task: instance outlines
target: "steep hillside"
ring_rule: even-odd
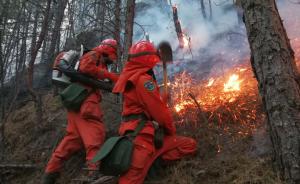
[[[279,184],[281,183],[272,169],[269,149],[270,147],[264,126],[263,126],[254,134],[235,141],[237,142],[227,142],[220,152],[216,149],[218,146],[215,138],[216,130],[214,127],[209,128],[188,126],[179,126],[179,134],[183,134],[191,136],[197,139],[198,143],[198,152],[196,156],[192,158],[188,158],[177,162],[160,171],[159,177],[149,179],[144,183],[151,184],[159,183],[174,184],[180,184],[235,183],[270,183]],[[44,108],[44,121],[37,124],[34,122],[33,103],[29,101],[20,103],[19,108],[12,113],[6,126],[6,156],[5,160],[6,168],[1,167],[2,184],[34,184],[39,183],[45,165],[56,144],[63,135],[66,124],[66,112],[62,107],[57,96],[53,96],[51,90],[43,96]],[[66,164],[65,168],[59,183],[63,184],[70,183],[83,183],[74,180],[74,178],[80,178],[85,175],[84,166],[84,152],[80,152],[72,157]],[[116,97],[105,94],[103,99],[110,99],[104,101],[102,105],[105,113],[105,122],[109,131],[108,135],[115,134],[119,120],[120,114],[120,107],[117,103]],[[17,167],[8,167],[10,164],[18,164]]]

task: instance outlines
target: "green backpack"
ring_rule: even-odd
[[[94,163],[101,161],[100,168],[101,173],[105,175],[112,176],[118,176],[125,172],[130,168],[133,150],[134,147],[133,140],[144,126],[146,122],[146,120],[141,120],[138,125],[134,132],[127,134],[124,136],[110,137],[112,138],[107,139],[92,161]]]
[[[59,94],[61,98],[62,103],[68,110],[79,111],[82,103],[90,94],[93,90],[89,91],[88,89],[81,85],[77,83],[72,83]]]

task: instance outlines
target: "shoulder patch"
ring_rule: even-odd
[[[155,85],[154,85],[153,81],[147,81],[144,83],[144,87],[149,91],[153,91],[155,89]]]

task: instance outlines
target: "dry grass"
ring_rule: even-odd
[[[207,160],[189,159],[190,160],[185,159],[168,168],[162,175],[160,179],[152,180],[146,182],[146,184],[156,184],[160,183],[169,184],[284,184],[280,179],[275,173],[272,168],[272,164],[269,157],[261,158],[252,158],[246,155],[223,155],[221,154],[213,158]]]
[[[204,127],[204,126],[194,127],[187,123],[185,126],[179,128],[179,134],[194,137],[198,142],[198,152],[196,157],[183,159],[166,168],[162,173],[161,177],[154,180],[146,181],[145,184],[283,184],[274,172],[269,154],[262,156],[250,154],[254,140],[252,135],[233,141],[229,138],[219,136],[220,131],[217,126]],[[18,109],[16,109],[10,118],[6,128],[7,144],[7,161],[13,162],[30,163],[37,164],[41,169],[28,172],[12,172],[6,179],[10,180],[6,183],[23,184],[27,184],[39,183],[43,169],[51,153],[52,148],[55,146],[55,141],[59,135],[64,134],[64,128],[63,126],[66,122],[65,112],[61,106],[58,97],[54,97],[50,94],[43,97],[44,107],[44,122],[40,123],[42,129],[38,132],[33,131],[36,124],[34,121],[34,105],[31,101]],[[84,162],[84,153],[79,153],[67,162],[63,175],[59,183],[70,183],[70,180],[82,173],[82,169]],[[117,122],[116,112],[110,111],[106,117],[106,123]],[[109,108],[109,104],[104,102],[103,106],[105,111]],[[218,154],[218,145],[221,145],[222,149]],[[113,128],[110,124],[109,128]],[[109,122],[110,118],[113,121]]]

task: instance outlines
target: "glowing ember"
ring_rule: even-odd
[[[218,148],[217,151],[219,154],[221,151],[221,147],[218,143],[217,148]]]
[[[179,112],[185,109],[186,106],[192,105],[192,103],[188,101],[183,101],[182,103],[176,104],[174,108],[175,108],[176,112]]]
[[[231,75],[227,83],[224,84],[224,92],[237,91],[241,90],[240,89],[240,85],[241,81],[237,80],[239,79],[239,76],[235,74]]]
[[[180,112],[183,108],[184,109],[180,104],[176,104],[175,107],[176,112]]]

